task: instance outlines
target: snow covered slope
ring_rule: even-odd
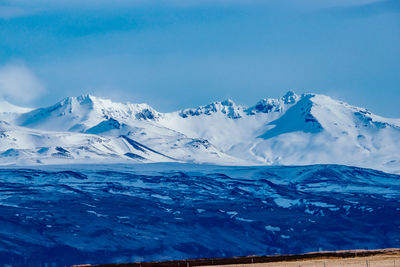
[[[33,130],[16,126],[13,126],[6,122],[0,120],[0,164],[41,164],[95,162],[102,162],[106,163],[119,162],[161,162],[176,161],[176,160],[151,149],[125,136],[114,137],[110,137],[79,133],[71,134],[67,132],[52,132]]]
[[[14,119],[20,115],[18,114],[29,112],[33,109],[30,108],[20,107],[12,104],[4,100],[0,100],[0,120],[4,120],[9,121]]]
[[[308,94],[298,95],[290,91],[279,99],[262,99],[253,106],[247,107],[239,105],[230,100],[216,102],[196,108],[167,113],[158,112],[146,104],[117,103],[87,95],[76,97],[69,97],[51,106],[9,116],[7,131],[20,136],[37,136],[37,138],[25,138],[22,146],[19,140],[14,142],[12,138],[2,143],[0,153],[6,153],[9,149],[35,151],[44,147],[54,147],[58,141],[63,148],[69,147],[73,151],[92,140],[102,140],[100,145],[94,141],[90,144],[102,151],[97,153],[70,153],[69,163],[76,159],[94,161],[99,158],[126,159],[126,153],[135,153],[152,162],[167,160],[172,161],[236,165],[301,165],[327,163],[361,166],[400,173],[400,119],[388,119],[375,115],[364,109],[352,106],[323,95]],[[126,138],[142,145],[155,155],[145,156],[131,151]],[[19,162],[23,154],[7,153],[8,159],[0,158],[1,163]],[[38,160],[43,163],[41,156],[36,153],[28,155],[33,161]],[[52,153],[46,155],[47,162],[52,161]],[[132,160],[144,160],[138,157]]]

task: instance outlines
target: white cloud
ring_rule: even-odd
[[[0,68],[0,98],[6,99],[18,103],[28,103],[37,98],[45,91],[44,85],[42,83],[27,67],[22,64],[9,64]]]

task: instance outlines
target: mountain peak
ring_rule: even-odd
[[[299,97],[300,96],[296,95],[294,91],[290,90],[281,98],[285,105],[286,104],[292,104],[296,102]]]
[[[63,108],[69,109],[70,113],[77,109],[78,109],[82,106],[86,106],[89,110],[94,108],[94,103],[96,100],[96,98],[88,94],[82,94],[82,95],[75,97],[67,97],[63,99],[51,107],[55,108],[53,109],[59,108]]]
[[[108,99],[97,98],[89,94],[84,94],[76,97],[68,97],[49,107],[37,109],[33,111],[26,113],[19,117],[18,124],[22,126],[27,126],[40,129],[54,130],[83,131],[111,118],[117,120],[130,120],[134,119],[141,120],[153,120],[159,118],[160,114],[147,104],[135,104],[114,102]]]
[[[241,118],[241,112],[243,111],[243,107],[236,104],[233,100],[229,99],[219,102],[213,102],[209,104],[204,106],[200,106],[196,108],[190,109],[185,109],[181,111],[179,113],[181,117],[185,118],[189,116],[210,115],[214,114],[219,113],[225,114],[228,118],[237,119],[237,118]]]
[[[295,91],[288,91],[284,96],[279,99],[270,98],[266,98],[262,99],[259,101],[253,106],[247,109],[246,111],[248,115],[254,115],[257,113],[261,113],[280,112],[284,110],[285,110],[285,105],[291,105],[296,103],[302,97],[300,97],[293,92]]]
[[[228,99],[225,100],[221,102],[221,105],[224,106],[235,106],[236,104],[234,101],[228,98]]]
[[[89,94],[83,94],[77,97],[76,98],[78,102],[83,103],[90,102],[94,102],[97,98]]]

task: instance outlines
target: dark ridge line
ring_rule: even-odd
[[[152,152],[160,155],[173,160],[177,160],[175,158],[168,156],[155,150],[151,149],[151,148],[144,145],[130,138],[125,135],[121,135],[120,137],[122,137],[124,139],[132,146],[136,149],[145,152],[144,148]]]
[[[329,258],[334,259],[363,257],[381,255],[400,254],[400,248],[387,248],[389,249],[365,250],[353,250],[331,251],[313,252],[301,254],[280,255],[260,256],[249,256],[226,258],[197,259],[177,260],[166,261],[144,262],[110,264],[94,265],[87,264],[79,265],[74,265],[71,267],[81,267],[85,266],[102,267],[176,267],[174,266],[182,267],[199,266],[220,265],[243,264],[262,263],[266,263],[286,261],[326,259]]]

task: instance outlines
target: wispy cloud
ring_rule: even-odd
[[[223,4],[235,4],[240,3],[247,4],[251,3],[264,2],[260,0],[204,0],[200,1],[196,0],[116,0],[112,1],[106,0],[88,0],[84,1],[76,0],[59,0],[55,1],[51,0],[38,0],[34,1],[28,0],[6,0],[4,1],[8,6],[29,7],[46,7],[50,9],[59,7],[96,8],[102,8],[106,7],[111,8],[116,8],[143,5],[152,5],[165,6],[169,5],[186,6],[212,5]]]
[[[29,13],[26,9],[18,7],[12,6],[8,6],[0,5],[0,19],[7,19],[24,16]]]
[[[112,1],[106,0],[88,0],[84,1],[76,0],[37,0],[33,1],[29,0],[3,0],[0,4],[0,19],[12,18],[34,14],[39,11],[54,10],[67,10],[71,11],[90,10],[119,10],[122,8],[131,8],[140,6],[169,7],[178,7],[180,8],[191,7],[213,6],[213,7],[222,6],[229,6],[240,5],[249,6],[253,5],[262,6],[266,6],[271,8],[282,7],[285,9],[305,10],[318,8],[354,8],[374,6],[386,5],[388,4],[394,6],[398,0],[327,0],[323,1],[317,0],[307,0],[303,1],[291,0],[271,0],[267,1],[259,0],[173,0],[116,0]]]
[[[382,0],[380,1],[376,1],[363,4],[358,4],[347,6],[340,6],[328,9],[326,14],[335,15],[335,16],[339,15],[343,15],[353,17],[367,17],[384,13],[400,13],[400,1],[396,0]]]
[[[45,90],[43,83],[24,65],[20,63],[11,63],[13,64],[8,64],[0,68],[0,98],[11,100],[12,102],[23,103],[28,103],[39,97]]]

